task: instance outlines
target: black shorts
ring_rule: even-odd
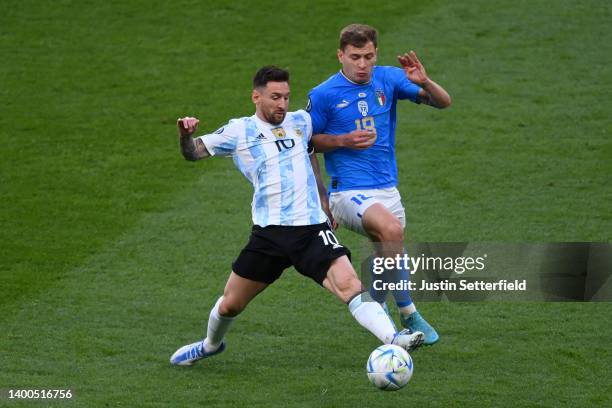
[[[340,244],[327,223],[317,224],[318,225],[300,226],[269,226],[265,227],[253,226],[249,241],[232,265],[234,272],[240,276],[250,280],[262,282],[270,284],[280,277],[284,270],[293,265],[299,273],[311,278],[321,285],[333,260],[344,255],[350,256],[350,251]]]

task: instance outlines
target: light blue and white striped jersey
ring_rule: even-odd
[[[273,125],[260,119],[256,115],[232,120],[214,133],[200,137],[211,155],[227,156],[231,155],[235,164],[253,185],[254,193],[252,204],[252,215],[253,223],[262,227],[269,225],[297,226],[321,224],[328,219],[321,207],[316,181],[308,153],[308,144],[312,135],[312,124],[310,115],[304,109],[294,112],[288,112],[283,122],[279,125]]]

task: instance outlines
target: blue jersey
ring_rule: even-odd
[[[313,89],[309,94],[308,110],[312,116],[313,135],[321,133],[335,135],[347,133],[357,129],[376,130],[377,139],[374,145],[364,150],[341,148],[324,154],[326,169],[331,178],[329,190],[333,192],[357,189],[376,189],[397,186],[397,170],[395,154],[396,107],[398,99],[409,99],[416,103],[420,87],[409,80],[401,68],[386,66],[374,66],[370,82],[363,84],[357,84],[347,79],[341,71]]]

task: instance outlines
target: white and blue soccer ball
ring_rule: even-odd
[[[413,373],[413,362],[411,357],[406,350],[398,346],[389,344],[385,344],[377,348],[371,353],[367,362],[367,376],[371,383],[381,390],[390,391],[398,390],[405,386],[411,378]]]

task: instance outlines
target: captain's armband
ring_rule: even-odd
[[[307,151],[308,155],[310,156],[314,154],[315,153],[315,149],[313,144],[311,143],[313,142],[309,142],[308,144]]]

